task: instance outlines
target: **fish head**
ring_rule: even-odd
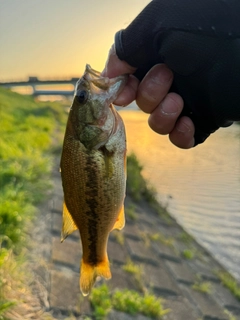
[[[105,122],[109,109],[110,104],[114,101],[122,90],[126,83],[127,77],[126,75],[119,76],[115,78],[110,79],[107,77],[103,77],[100,72],[94,70],[87,64],[84,74],[78,81],[76,85],[74,98],[74,102],[72,108],[75,108],[75,116],[77,116],[79,122],[87,124],[100,125]]]
[[[110,79],[107,77],[103,77],[100,72],[93,70],[89,65],[87,65],[83,76],[78,81],[76,85],[73,103],[70,112],[69,116],[74,128],[77,137],[86,147],[91,149],[94,148],[96,149],[104,145],[111,134],[114,125],[114,120],[112,114],[112,109],[111,104],[117,97],[124,87],[127,81],[127,75],[123,75]]]

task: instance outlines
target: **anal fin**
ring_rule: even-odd
[[[120,230],[124,228],[125,224],[125,218],[124,209],[124,205],[122,205],[122,207],[120,211],[117,219],[112,229],[112,230],[116,229]]]
[[[74,231],[78,229],[78,228],[75,223],[71,215],[66,206],[65,201],[63,203],[63,207],[62,224],[61,241],[62,242],[64,241],[66,237],[72,233]]]

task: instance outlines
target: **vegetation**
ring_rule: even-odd
[[[132,275],[140,291],[144,292],[143,277],[143,271],[142,267],[136,264],[130,259],[128,259],[127,263],[124,265],[123,265],[122,269],[126,272]]]
[[[124,290],[123,291],[117,290],[113,296],[113,305],[116,310],[122,311],[130,314],[134,314],[141,313],[147,316],[154,318],[160,318],[165,314],[169,312],[169,310],[163,310],[162,304],[162,300],[158,298],[151,294],[146,294],[142,296],[136,291]]]
[[[133,153],[128,156],[127,161],[127,192],[136,202],[140,202],[141,198],[148,202],[149,205],[163,218],[166,223],[170,225],[172,223],[172,219],[168,213],[167,207],[161,206],[157,200],[157,193],[155,189],[150,185],[147,182],[143,177],[142,174],[143,167],[139,163],[138,159],[134,153]],[[129,214],[129,216],[132,220],[136,220],[136,216],[134,210],[127,210],[126,214]]]
[[[160,242],[165,245],[172,247],[173,247],[174,241],[175,241],[174,238],[170,237],[167,237],[162,234],[159,232],[157,233],[156,233],[149,235],[151,240],[156,242]]]
[[[202,279],[198,279],[193,285],[192,288],[197,291],[207,294],[210,294],[212,290],[212,287],[210,282],[202,281],[200,280]]]
[[[124,235],[121,231],[120,233],[119,230],[114,230],[112,233],[113,237],[115,238],[117,243],[118,243],[122,246],[123,246],[125,241]]]
[[[143,168],[139,163],[135,154],[134,155],[133,153],[128,156],[127,161],[127,190],[128,192],[132,197],[135,201],[139,201],[143,198],[149,202],[154,202],[156,197],[156,191],[151,187],[147,185],[146,181],[143,177],[141,173]]]
[[[36,103],[32,98],[23,96],[1,89],[0,92],[0,108],[1,112],[0,125],[1,144],[0,155],[1,170],[0,175],[0,183],[1,187],[0,198],[0,234],[5,236],[1,241],[5,247],[12,247],[16,250],[18,245],[21,245],[25,237],[26,225],[26,221],[30,220],[34,214],[34,205],[44,198],[43,196],[50,185],[49,180],[45,177],[50,173],[52,161],[49,152],[56,127],[57,106],[53,104]]]
[[[222,271],[224,272],[218,272],[218,275],[221,281],[232,293],[239,301],[240,299],[240,287],[236,280],[227,272]]]
[[[150,247],[151,241],[150,242],[150,237],[149,233],[144,231],[140,231],[139,234],[144,242],[144,243],[147,248]]]
[[[191,245],[193,241],[193,239],[191,235],[190,235],[184,231],[182,232],[181,233],[178,238],[180,239],[178,240],[180,240],[187,245]]]
[[[126,217],[128,217],[130,220],[135,221],[137,220],[137,215],[135,211],[136,210],[136,206],[132,203],[130,204],[129,205],[125,207],[125,211]]]
[[[225,312],[225,314],[227,314],[229,318],[229,320],[237,320],[235,316],[228,310],[227,309],[223,312]]]
[[[113,309],[131,314],[131,315],[142,314],[151,317],[155,319],[162,319],[162,316],[169,312],[166,308],[164,311],[162,304],[162,300],[158,298],[151,294],[145,293],[147,294],[142,295],[135,291],[131,290],[117,290],[111,293],[109,289],[106,284],[101,286],[93,289],[90,298],[90,300],[94,309],[94,315],[97,320],[105,319],[108,313]]]
[[[93,288],[90,296],[90,300],[92,304],[94,311],[94,315],[97,320],[105,319],[106,315],[111,311],[112,305],[111,298],[108,286],[105,284],[103,284],[103,285],[99,287]]]
[[[138,275],[142,275],[142,270],[140,266],[136,264],[135,265],[133,261],[129,259],[127,263],[122,267],[124,271],[125,271],[131,274]]]
[[[184,249],[186,250],[183,250],[182,255],[185,259],[190,260],[194,258],[195,256],[195,250],[188,249]]]
[[[36,213],[34,206],[42,200],[50,186],[50,176],[52,161],[51,151],[54,141],[55,145],[59,142],[59,134],[57,130],[57,124],[63,125],[65,116],[61,106],[56,103],[44,103],[36,102],[31,96],[22,96],[16,93],[0,88],[0,134],[1,138],[0,159],[0,204],[0,304],[0,318],[16,302],[7,300],[6,289],[12,286],[16,289],[18,285],[20,272],[16,272],[20,264],[16,256],[20,255],[27,238],[27,228]],[[13,284],[13,279],[14,275],[18,274],[17,278],[17,282]],[[9,264],[15,268],[6,269]]]

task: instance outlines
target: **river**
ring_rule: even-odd
[[[190,150],[181,150],[170,143],[167,136],[161,136],[152,131],[148,126],[147,121],[148,116],[139,110],[124,110],[120,112],[126,125],[128,148],[128,153],[134,152],[144,167],[143,174],[157,190],[159,200],[162,204],[167,205],[169,211],[184,228],[202,245],[229,271],[240,281],[240,126],[236,125],[219,130],[208,139],[205,143]]]

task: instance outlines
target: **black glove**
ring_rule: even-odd
[[[171,91],[177,92],[184,99],[184,107],[182,115],[187,115],[193,120],[195,127],[195,145],[203,142],[209,135],[220,127],[228,126],[234,121],[240,120],[240,0],[153,0],[136,18],[126,29],[118,32],[115,37],[116,52],[119,59],[124,60],[132,66],[137,68],[136,75],[140,81],[149,69],[157,63],[164,63],[174,72],[174,79]]]

